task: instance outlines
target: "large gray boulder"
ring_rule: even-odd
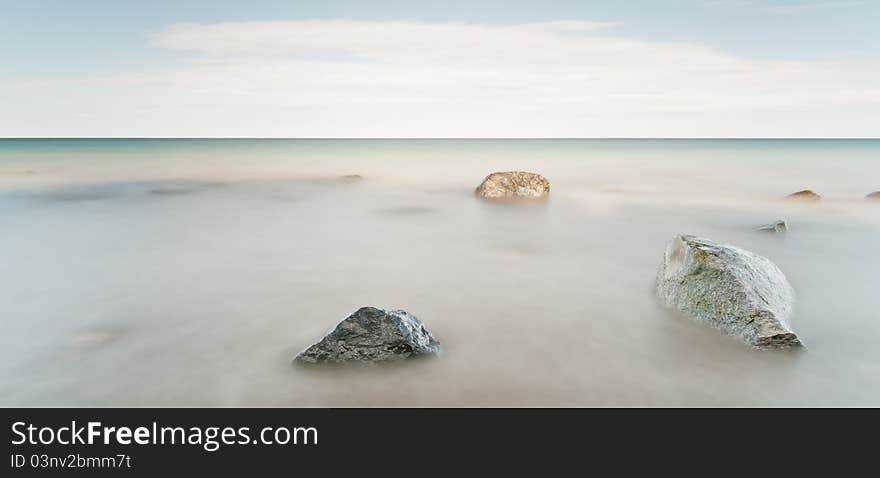
[[[510,171],[508,172],[494,172],[487,176],[474,192],[481,197],[488,199],[543,199],[550,193],[550,185],[548,180],[539,174],[520,171]]]
[[[338,324],[335,329],[317,343],[309,347],[294,358],[295,362],[312,364],[326,362],[338,363],[355,362],[385,362],[402,360],[417,357],[434,356],[440,352],[440,345],[419,319],[403,310],[395,310],[387,311],[372,307],[362,307]]]
[[[802,346],[801,341],[786,323],[793,310],[794,292],[786,278],[776,265],[766,258],[733,246],[718,244],[707,239],[686,235],[678,235],[669,243],[657,275],[657,294],[665,305],[673,307],[698,320],[705,322],[753,347],[762,348],[784,348]]]
[[[875,191],[866,195],[865,199],[872,200],[876,200],[880,201],[880,191]]]

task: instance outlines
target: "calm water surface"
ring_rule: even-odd
[[[880,187],[880,140],[0,140],[0,405],[559,406],[818,405],[880,405],[880,298],[877,275],[880,259],[880,204],[863,198]],[[757,352],[660,306],[653,295],[654,276],[667,241],[676,233],[696,234],[749,249],[778,263],[799,294],[792,325],[809,348],[801,352]],[[318,339],[351,312],[363,305],[406,309],[421,318],[446,348],[443,358],[398,366],[323,370],[290,366],[289,358]],[[551,200],[541,204],[496,205],[474,199],[473,188],[492,170],[528,169],[546,175],[552,184]],[[819,204],[788,203],[780,197],[808,187],[824,195]],[[757,233],[754,226],[784,218],[792,229],[785,235]],[[360,182],[339,181],[346,173],[363,175]]]

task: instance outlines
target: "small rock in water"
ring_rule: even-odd
[[[781,233],[786,232],[788,229],[787,223],[783,220],[778,220],[772,223],[760,226],[755,230],[766,232]]]
[[[786,198],[796,200],[817,201],[821,199],[820,195],[811,190],[803,190],[788,195]]]
[[[336,363],[359,362],[386,362],[437,355],[440,351],[440,345],[419,319],[403,310],[395,310],[387,311],[372,307],[362,307],[338,324],[335,329],[318,342],[296,356],[293,361],[308,364],[327,362]]]
[[[340,181],[349,183],[356,182],[363,180],[363,176],[356,174],[351,174],[349,175],[343,175],[338,178]]]
[[[663,303],[707,323],[755,348],[785,348],[802,346],[800,339],[789,328],[787,321],[793,309],[794,292],[783,273],[768,259],[737,247],[719,244],[706,239],[688,235],[678,235],[669,243],[657,275],[657,293]]]
[[[475,192],[481,197],[489,199],[511,199],[515,198],[532,199],[541,199],[546,197],[550,191],[549,181],[539,174],[519,171],[512,171],[508,172],[496,172],[488,175],[478,187]]]
[[[876,192],[869,193],[865,198],[865,199],[872,200],[880,200],[880,191],[874,191]]]

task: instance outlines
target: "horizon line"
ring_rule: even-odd
[[[255,136],[116,136],[99,137],[95,136],[58,136],[54,137],[46,136],[22,136],[20,137],[0,137],[0,140],[93,140],[97,139],[118,140],[880,140],[880,136],[872,137],[849,137],[845,136],[825,137],[677,137],[628,137],[624,136],[604,137],[389,137],[279,137],[269,136],[265,137]]]

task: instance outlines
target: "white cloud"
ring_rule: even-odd
[[[94,119],[66,126],[86,135],[349,137],[499,137],[718,136],[879,136],[880,119],[880,68],[877,61],[777,61],[742,58],[694,43],[643,41],[612,36],[608,24],[570,21],[514,25],[319,20],[172,25],[149,38],[154,47],[176,51],[187,58],[183,64],[158,71],[118,74],[100,84],[101,92],[64,101],[65,110],[88,111]],[[63,123],[63,114],[51,117]]]

